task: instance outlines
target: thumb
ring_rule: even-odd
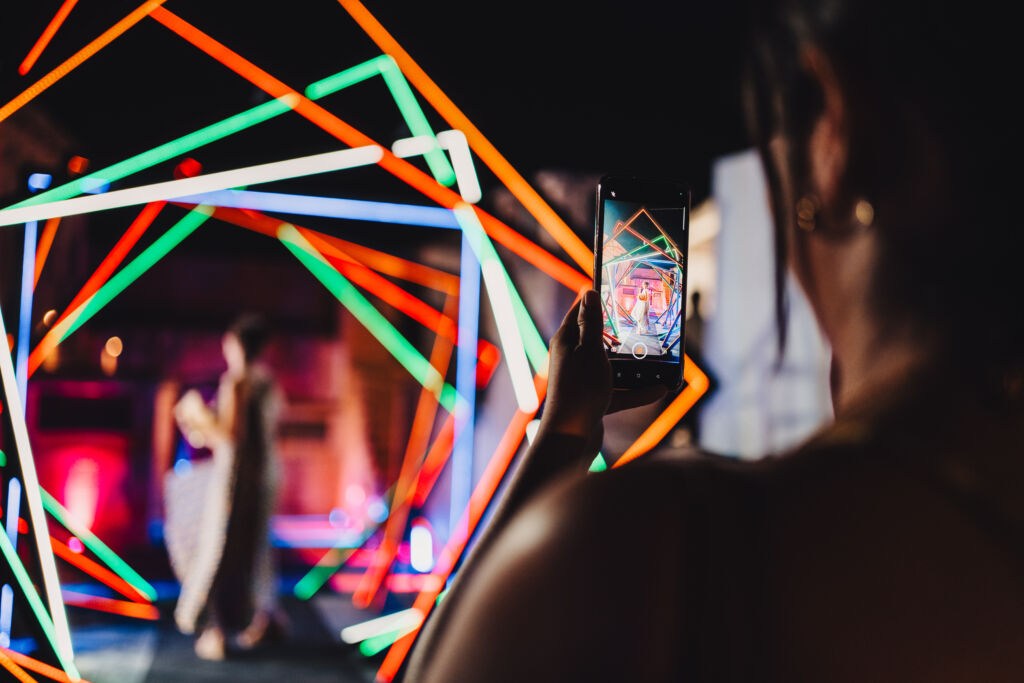
[[[580,331],[580,346],[586,348],[599,348],[601,344],[603,325],[600,296],[598,292],[592,289],[583,292],[578,317],[578,323]]]

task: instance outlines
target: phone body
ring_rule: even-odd
[[[673,390],[681,386],[686,302],[686,283],[688,251],[688,226],[691,196],[688,185],[682,181],[607,174],[598,184],[595,235],[594,289],[601,294],[604,345],[612,366],[615,388],[630,388],[661,384]]]

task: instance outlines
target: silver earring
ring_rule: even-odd
[[[820,203],[816,196],[812,194],[807,194],[800,198],[796,204],[796,221],[798,226],[803,230],[810,232],[815,231],[817,213],[820,207]]]

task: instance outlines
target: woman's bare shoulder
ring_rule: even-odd
[[[461,604],[452,616],[427,680],[664,680],[672,677],[679,660],[679,646],[684,636],[682,569],[700,562],[700,551],[692,541],[691,526],[696,523],[686,510],[700,499],[712,500],[705,490],[713,480],[741,477],[718,461],[701,459],[690,462],[645,462],[594,475],[555,482],[517,515],[462,586]]]

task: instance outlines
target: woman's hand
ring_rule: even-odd
[[[567,314],[552,340],[551,347],[547,404],[542,419],[542,427],[554,432],[578,436],[599,442],[603,432],[602,419],[605,414],[650,403],[664,396],[667,389],[661,385],[631,390],[613,390],[611,366],[603,347],[602,338],[603,324],[600,297],[597,291],[587,290]]]

